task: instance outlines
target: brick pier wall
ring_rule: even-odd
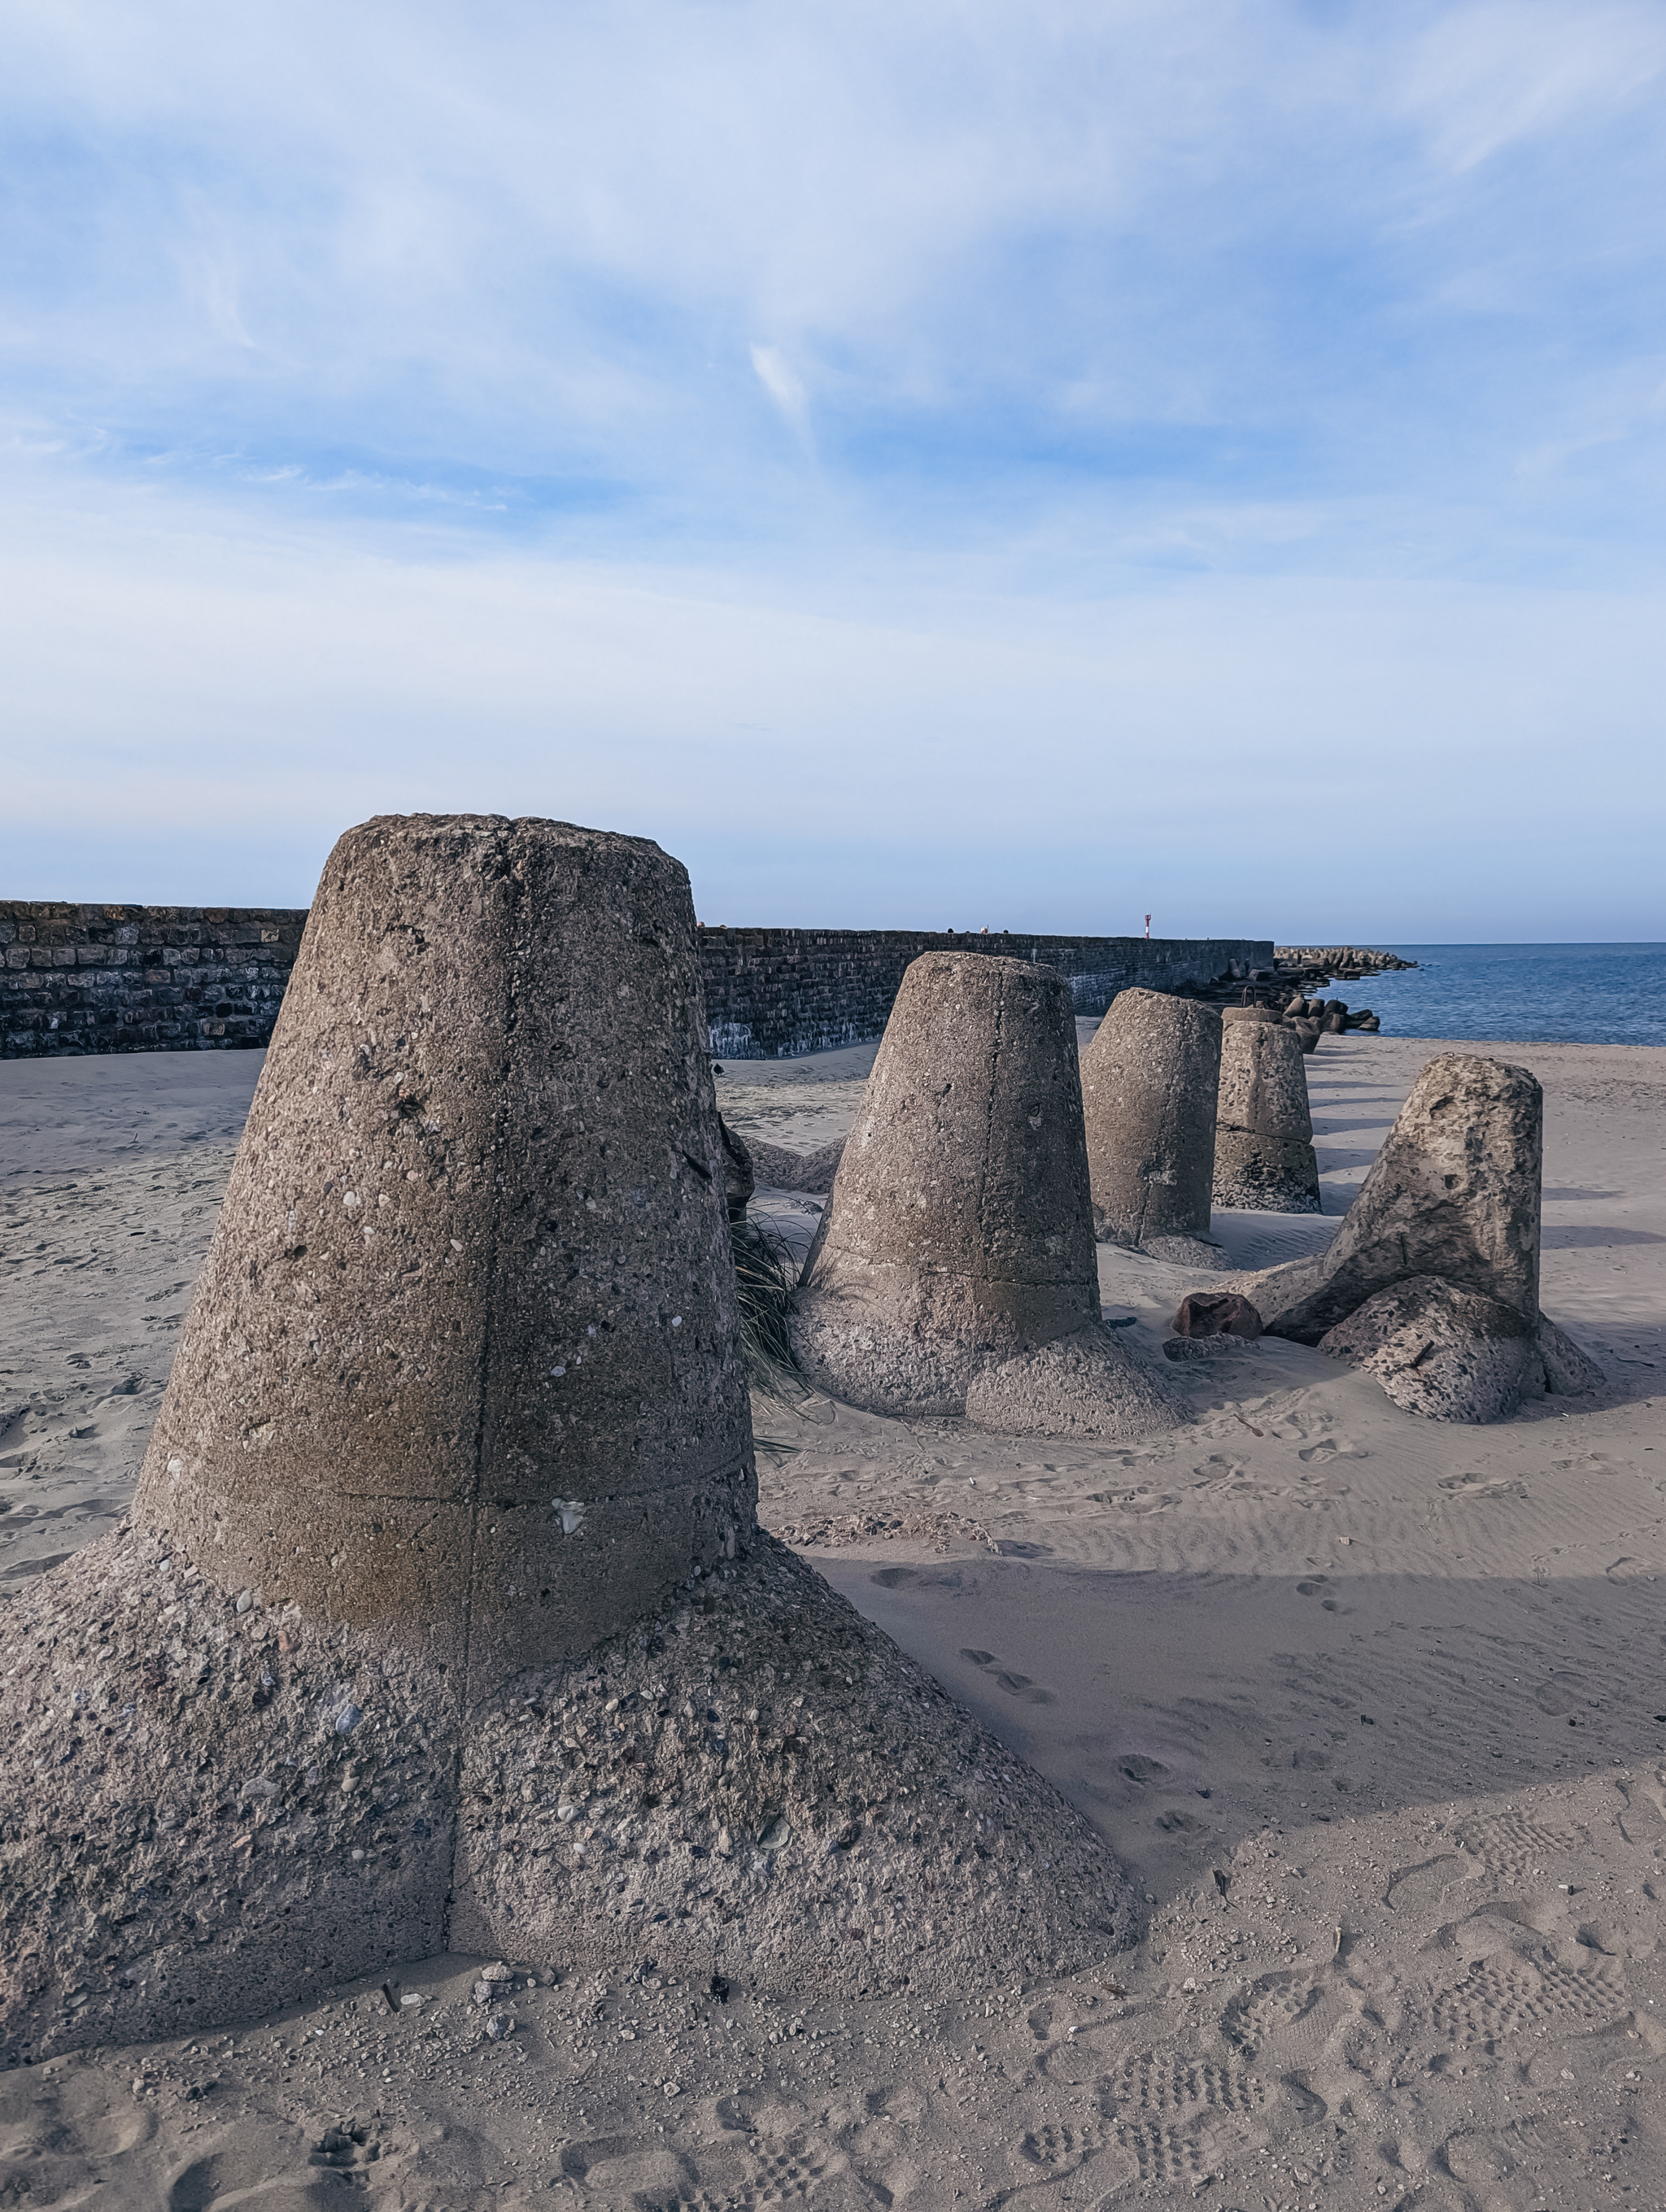
[[[891,931],[824,931],[739,927],[701,930],[705,989],[713,1051],[719,1058],[759,1059],[786,1057],[870,1039],[882,1033],[905,967],[922,953],[938,951],[987,952],[1051,965],[1067,975],[1079,1014],[1104,1013],[1118,991],[1134,986],[1164,991],[1207,984],[1231,971],[1273,967],[1272,940],[1092,938]]]
[[[267,1042],[300,942],[306,910],[79,904],[53,902],[0,902],[0,1058],[66,1054],[253,1047]]]
[[[0,902],[0,1058],[135,1050],[215,1049],[264,1045],[269,1038],[306,919],[306,910],[88,905],[46,902]],[[1051,964],[1068,977],[1079,1012],[1103,1012],[1118,990],[1134,985],[1168,991],[1273,965],[1272,941],[951,934],[946,933],[702,927],[700,939],[713,1052],[732,1060],[785,1057],[870,1039],[882,1032],[904,969],[919,954],[938,949],[990,953]]]

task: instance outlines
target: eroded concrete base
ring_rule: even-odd
[[[0,1718],[0,2063],[246,2021],[337,1982],[447,1948],[497,1951],[558,1973],[621,1971],[648,1956],[779,1994],[956,1990],[1084,1966],[1130,1939],[1134,1912],[1124,1875],[1093,1829],[792,1553],[767,1536],[578,1660],[525,1671],[465,1713],[453,1662],[406,1657],[392,1638],[313,1627],[299,1609],[214,1588],[166,1534],[125,1528],[46,1573],[9,1614]]]

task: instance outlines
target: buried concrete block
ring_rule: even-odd
[[[985,1376],[1067,1339],[1082,1339],[1081,1361],[1042,1364],[1071,1397],[1073,1432],[1086,1433],[1095,1401],[1105,1435],[1170,1425],[1181,1416],[1162,1385],[1102,1328],[1073,1001],[1064,980],[1049,968],[982,954],[927,954],[906,970],[803,1278],[792,1339],[806,1375],[830,1395],[873,1412],[968,1416],[993,1427],[1027,1433],[1046,1385]]]
[[[1525,1069],[1474,1054],[1446,1053],[1425,1065],[1328,1251],[1316,1261],[1296,1262],[1257,1279],[1266,1293],[1247,1285],[1271,1332],[1312,1344],[1378,1291],[1413,1277],[1433,1276],[1509,1306],[1537,1327],[1543,1098],[1537,1080]]]
[[[839,1137],[805,1152],[749,1136],[746,1141],[758,1182],[775,1188],[818,1194],[830,1193],[847,1139]]]
[[[1543,1395],[1544,1377],[1533,1326],[1511,1307],[1434,1277],[1411,1277],[1375,1294],[1320,1339],[1319,1349],[1374,1375],[1395,1405],[1433,1419],[1481,1425],[1504,1419],[1516,1411],[1523,1396]]]

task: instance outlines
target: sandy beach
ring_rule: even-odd
[[[1162,1359],[1169,1316],[1195,1275],[1101,1246],[1104,1311],[1187,1397],[1189,1423],[1145,1444],[1091,1449],[759,1399],[761,1517],[1094,1823],[1134,1875],[1149,1917],[1140,1943],[1090,1977],[967,1991],[951,2008],[841,2002],[789,2014],[727,1989],[674,1985],[648,1960],[623,1984],[519,1972],[499,2035],[471,1994],[483,1960],[412,1960],[386,1987],[354,1984],[317,2007],[181,2041],[59,2058],[0,2076],[0,2206],[467,2208],[569,2202],[601,2206],[1081,2206],[1195,2200],[1241,2212],[1400,2204],[1469,2212],[1666,2204],[1666,1049],[1464,1044],[1533,1069],[1546,1090],[1543,1307],[1606,1370],[1599,1398],[1541,1401],[1495,1428],[1442,1426],[1395,1409],[1371,1379],[1272,1338],[1191,1364]],[[18,1593],[124,1514],[263,1056],[204,1052],[0,1065],[4,1325],[0,1340],[0,1650]],[[1327,1036],[1308,1067],[1325,1212],[1216,1214],[1213,1233],[1241,1268],[1298,1256],[1330,1237],[1435,1040]],[[873,1046],[790,1062],[724,1064],[719,1106],[740,1133],[808,1150],[851,1126]],[[770,1188],[756,1208],[806,1246],[824,1200]]]

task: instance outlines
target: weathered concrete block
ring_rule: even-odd
[[[1153,992],[1132,988],[1117,995],[1081,1059],[1081,1077],[1095,1236],[1104,1241],[1137,1249],[1152,1237],[1207,1237],[1210,1219],[1222,1047],[1222,1022],[1212,1008]]]
[[[409,1623],[465,1644],[471,1696],[530,1659],[593,1644],[655,1586],[721,1557],[751,1520],[756,1492],[721,1195],[723,1160],[703,1043],[687,877],[653,844],[552,823],[386,817],[347,834],[327,864],[140,1480],[134,1511],[312,1616],[359,1627]],[[446,1547],[414,1584],[406,1523],[411,1513]],[[635,1558],[625,1533],[651,1500],[656,1540]],[[360,1519],[350,1542],[332,1535],[345,1477]],[[465,1632],[482,1618],[486,1559],[492,1561],[492,1634]],[[553,1501],[575,1499],[585,1517],[569,1529]]]
[[[906,972],[806,1268],[792,1334],[805,1370],[832,1395],[870,1410],[916,1414],[972,1413],[968,1394],[977,1377],[1079,1333],[1103,1340],[1073,1010],[1064,981],[1048,969],[979,954],[928,954]],[[1091,1362],[1102,1400],[1115,1370],[1145,1407],[1150,1398],[1128,1354],[1109,1339],[1110,1358]],[[993,1425],[1006,1428],[1029,1401],[1010,1370],[1000,1386],[982,1386]]]
[[[1276,1020],[1230,1024],[1224,1030],[1215,1150],[1213,1201],[1218,1206],[1271,1211],[1317,1212],[1322,1206],[1302,1051],[1294,1032]]]

